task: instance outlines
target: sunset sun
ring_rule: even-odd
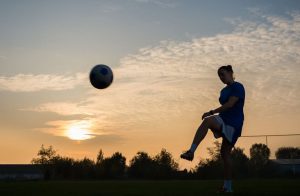
[[[90,128],[90,124],[88,122],[82,121],[80,122],[78,122],[71,125],[67,128],[66,135],[69,139],[74,140],[85,140],[90,139],[94,137],[89,129]]]

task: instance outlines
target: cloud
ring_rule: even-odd
[[[300,16],[298,12],[294,12],[285,17],[260,15],[263,22],[232,20],[232,23],[236,25],[234,32],[227,34],[219,34],[215,36],[195,39],[186,42],[168,41],[162,41],[158,46],[142,48],[137,54],[129,55],[121,60],[121,66],[118,72],[121,78],[130,83],[134,79],[142,84],[139,88],[135,88],[136,96],[141,92],[164,92],[166,96],[161,99],[160,109],[164,108],[164,103],[172,103],[175,96],[177,100],[173,105],[182,103],[182,109],[187,107],[187,105],[201,107],[206,98],[215,99],[215,94],[220,86],[217,82],[216,72],[218,67],[225,64],[232,64],[236,73],[237,80],[245,84],[247,92],[247,98],[252,104],[259,103],[258,108],[268,109],[270,105],[280,106],[282,111],[286,107],[299,107],[299,101],[296,101],[299,96],[300,80],[298,76],[300,72],[300,68],[299,64],[300,60]],[[142,101],[147,100],[146,95]],[[159,98],[159,95],[153,97]]]
[[[299,75],[300,71],[300,13],[294,12],[285,17],[261,15],[261,22],[253,21],[245,21],[238,19],[226,19],[235,25],[234,32],[199,38],[184,42],[172,41],[161,41],[158,45],[141,48],[137,53],[126,56],[120,60],[120,66],[114,69],[115,81],[110,87],[104,90],[98,90],[91,88],[86,92],[84,101],[77,103],[60,102],[56,103],[46,103],[31,109],[40,112],[55,112],[62,115],[86,114],[91,115],[90,120],[94,121],[94,126],[98,128],[95,133],[107,132],[122,134],[135,130],[158,129],[164,124],[170,126],[179,122],[191,122],[187,119],[196,120],[190,116],[199,116],[199,121],[202,112],[219,106],[218,102],[219,92],[224,86],[217,76],[217,70],[220,65],[232,64],[236,75],[236,80],[242,82],[246,89],[246,107],[252,115],[272,115],[285,113],[288,107],[290,111],[299,111],[300,81]],[[83,82],[81,77],[69,77],[67,81],[72,81],[70,86],[60,80],[65,77],[61,76],[53,84],[52,89],[66,89],[73,88]],[[24,79],[29,89],[39,89],[31,86]],[[14,86],[6,89],[22,89]],[[0,82],[3,85],[3,76]]]
[[[62,75],[40,74],[35,75],[33,74],[19,74],[12,76],[0,76],[0,91],[24,92],[47,91],[60,91],[69,89],[73,89],[77,86],[86,83],[87,79],[87,73],[78,73],[72,76],[61,74]]]
[[[112,5],[101,5],[101,9],[102,9],[104,13],[109,13],[118,12],[122,10],[123,8],[119,5],[114,5],[110,4]]]
[[[0,60],[4,60],[8,58],[7,57],[3,55],[0,55]]]
[[[157,5],[161,7],[170,8],[176,7],[177,5],[177,3],[173,0],[134,0],[135,2],[142,3],[151,3]]]
[[[49,103],[44,103],[38,106],[30,108],[24,108],[19,110],[25,111],[44,112],[51,112],[56,113],[60,115],[66,116],[75,115],[93,115],[94,113],[90,108],[86,107],[80,103],[62,102],[47,102]]]

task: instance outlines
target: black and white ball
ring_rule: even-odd
[[[93,86],[98,89],[103,89],[109,87],[113,80],[113,73],[110,67],[106,65],[100,64],[93,67],[90,73],[90,81]]]

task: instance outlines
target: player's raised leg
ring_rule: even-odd
[[[221,134],[221,124],[216,120],[214,116],[205,117],[201,124],[197,130],[192,143],[190,149],[184,152],[180,157],[187,160],[192,161],[194,157],[194,153],[198,146],[204,138],[206,135],[208,131],[208,129],[210,129],[217,134]]]

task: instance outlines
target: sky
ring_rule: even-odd
[[[218,100],[221,89],[225,87],[218,77],[217,71],[220,66],[229,64],[233,66],[235,80],[243,84],[246,91],[246,98],[244,110],[245,118],[242,135],[299,134],[300,108],[300,2],[292,0],[250,0],[229,0],[225,1],[207,0],[58,0],[47,1],[29,0],[0,0],[0,143],[0,163],[30,163],[43,143],[46,147],[52,145],[58,154],[79,159],[86,157],[96,160],[98,150],[102,149],[105,157],[120,151],[127,159],[127,163],[139,151],[144,151],[153,156],[158,154],[163,147],[171,153],[182,169],[194,167],[201,159],[209,157],[206,147],[212,147],[215,140],[211,131],[199,146],[193,162],[179,160],[180,153],[190,147],[195,132],[202,121],[201,117],[203,113],[220,106]],[[114,75],[114,81],[108,89],[100,90],[91,87],[88,76],[91,69],[95,64],[106,64],[112,68]],[[268,137],[268,145],[271,150],[271,159],[278,147],[287,146],[300,147],[300,136]],[[265,138],[242,138],[236,143],[248,156],[251,145],[255,143],[265,143]]]

